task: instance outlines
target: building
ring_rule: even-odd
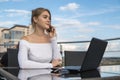
[[[3,44],[2,41],[3,41],[2,34],[2,30],[4,29],[8,29],[6,28],[0,27],[0,52],[4,51],[3,50],[2,46],[3,48]]]
[[[29,34],[32,32],[30,30],[31,26],[19,25],[14,25],[14,26],[8,29],[1,29],[0,43],[1,44],[0,48],[0,52],[6,52],[7,50],[7,48],[15,48],[18,44],[18,43],[22,36],[24,36]]]

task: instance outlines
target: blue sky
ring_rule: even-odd
[[[47,8],[51,11],[52,15],[52,23],[55,27],[57,31],[58,37],[58,41],[76,41],[89,40],[93,37],[97,37],[103,39],[113,38],[120,37],[120,0],[0,0],[0,27],[7,27],[9,28],[15,25],[16,24],[24,25],[28,26],[31,22],[30,21],[31,14],[31,10],[36,8],[41,7]]]

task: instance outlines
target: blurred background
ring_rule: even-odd
[[[63,52],[66,50],[81,51],[85,51],[88,49],[89,43],[92,37],[96,37],[104,40],[108,40],[109,44],[108,45],[105,53],[104,58],[106,62],[104,60],[104,64],[120,64],[120,59],[119,61],[120,55],[120,0],[58,0],[60,1],[54,0],[5,0],[0,0],[0,52],[2,56],[7,50],[7,48],[16,48],[21,37],[25,35],[27,35],[31,33],[31,10],[39,7],[43,7],[48,9],[51,11],[52,17],[52,25],[56,27],[57,33],[58,46],[60,47],[61,52]],[[84,41],[88,41],[89,42],[84,42]]]

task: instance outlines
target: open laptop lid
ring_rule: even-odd
[[[97,69],[97,68],[99,65],[101,61],[106,48],[108,42],[106,41],[95,38],[92,38],[91,42],[90,43],[89,47],[87,51],[84,59],[81,67],[80,71],[84,71],[88,70]]]

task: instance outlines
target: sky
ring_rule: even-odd
[[[27,26],[31,24],[31,11],[36,8],[41,7],[42,7],[46,8],[50,10],[52,15],[52,25],[56,27],[57,33],[58,41],[76,41],[89,40],[93,37],[101,38],[102,39],[106,39],[120,37],[120,0],[0,0],[0,27],[3,27],[8,28],[12,27],[16,24],[22,25],[26,25]]]

